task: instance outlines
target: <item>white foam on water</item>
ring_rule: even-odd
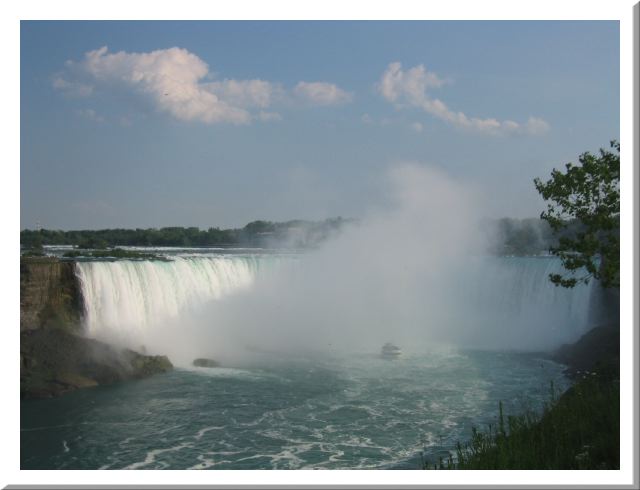
[[[189,366],[191,367],[182,367],[179,369],[203,376],[217,378],[241,378],[251,380],[258,380],[263,379],[266,377],[273,378],[275,376],[247,370],[244,369],[225,367],[205,368],[201,367]]]
[[[156,461],[156,456],[168,452],[172,452],[181,450],[188,447],[192,447],[192,443],[183,443],[176,446],[160,449],[155,449],[148,452],[147,453],[144,460],[130,464],[122,469],[135,469],[150,465]]]
[[[287,448],[274,455],[269,455],[273,469],[292,469],[301,467],[305,462],[295,454],[301,452],[311,449],[311,445],[305,444],[299,444],[299,445]]]
[[[227,464],[235,462],[227,459],[217,459],[207,456],[232,456],[240,453],[243,451],[216,451],[214,452],[209,452],[202,454],[198,455],[197,458],[200,462],[192,466],[185,468],[188,470],[202,470],[217,466],[223,464],[227,463]],[[236,459],[235,461],[241,461],[247,458]]]
[[[206,427],[198,431],[196,435],[193,437],[197,440],[200,440],[204,435],[206,433],[213,430],[223,430],[226,428],[223,426],[212,426],[210,427]]]

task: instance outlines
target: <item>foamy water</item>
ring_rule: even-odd
[[[508,414],[538,408],[548,397],[551,380],[559,389],[565,385],[561,366],[529,355],[503,353],[434,351],[427,355],[388,361],[374,355],[309,361],[264,360],[258,365],[235,368],[210,369],[211,376],[194,370],[180,370],[135,382],[75,392],[57,399],[21,403],[21,468],[194,469],[418,468],[421,450],[431,462],[455,449],[455,442],[469,439],[472,427],[495,422],[501,399]]]

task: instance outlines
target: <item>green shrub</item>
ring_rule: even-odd
[[[560,397],[556,399],[553,389],[551,398],[541,414],[530,412],[517,416],[508,416],[505,423],[501,402],[499,406],[499,421],[496,430],[490,426],[485,433],[473,427],[470,441],[463,445],[458,442],[455,454],[446,463],[425,461],[424,468],[430,469],[620,469],[619,413],[620,401],[619,381],[604,368],[601,372],[590,372]]]

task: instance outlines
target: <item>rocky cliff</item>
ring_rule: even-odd
[[[73,262],[63,262],[54,258],[44,257],[21,258],[20,269],[20,332],[42,328],[54,328],[80,332],[82,302]]]
[[[171,370],[173,366],[166,356],[148,356],[126,349],[120,349],[99,341],[56,329],[38,329],[21,332],[21,398],[43,398],[57,396],[76,389],[108,384],[124,380],[137,379]]]
[[[594,328],[585,334],[576,342],[572,344],[563,345],[552,354],[552,359],[568,366],[566,373],[571,377],[577,377],[586,372],[605,372],[619,376],[620,362],[620,334],[619,323],[611,323]]]
[[[21,257],[20,273],[20,353],[21,398],[37,398],[57,396],[72,390],[145,377],[170,370],[173,366],[166,356],[148,356],[126,349],[120,349],[102,342],[82,336],[82,298],[73,262],[65,262],[49,257]]]

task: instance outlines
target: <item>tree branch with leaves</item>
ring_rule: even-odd
[[[599,280],[604,288],[619,287],[619,275],[620,259],[619,254],[620,192],[619,188],[620,172],[620,144],[616,141],[611,141],[611,150],[600,149],[599,156],[586,152],[579,156],[580,166],[569,163],[565,165],[565,172],[555,169],[551,172],[551,179],[544,183],[538,178],[534,179],[535,187],[547,203],[547,210],[541,213],[541,218],[547,221],[558,237],[558,246],[551,247],[550,252],[560,258],[564,267],[570,274],[550,274],[550,279],[554,284],[569,288],[581,283],[588,283],[591,278]],[[561,234],[571,225],[577,222],[576,231],[571,234]]]

